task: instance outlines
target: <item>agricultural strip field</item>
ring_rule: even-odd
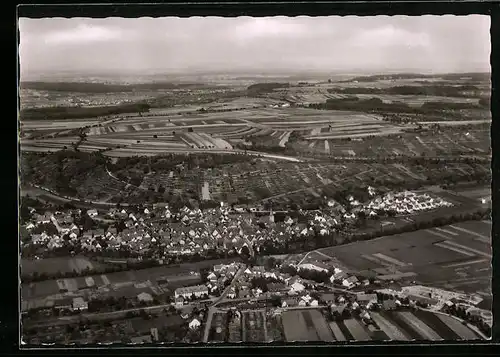
[[[369,334],[361,322],[355,319],[348,319],[343,321],[344,325],[346,326],[354,340],[357,341],[367,341],[371,340],[371,338]]]
[[[447,340],[472,340],[481,338],[473,330],[463,324],[455,318],[438,312],[434,312],[423,310],[418,310],[414,311],[385,311],[378,313],[371,313],[373,319],[388,336],[395,340],[428,340],[432,341]]]
[[[282,318],[285,336],[288,342],[299,341],[325,341],[329,342],[334,340],[326,321],[322,314],[316,310],[295,310],[282,313]]]
[[[425,340],[430,340],[434,341],[442,339],[438,334],[427,325],[420,320],[415,317],[412,313],[408,312],[395,312],[399,317],[403,321],[414,330]]]
[[[330,322],[329,325],[332,332],[336,341],[345,341],[347,340],[343,333],[342,332],[339,326],[336,322]]]
[[[411,339],[391,321],[384,316],[377,312],[373,311],[370,314],[373,320],[379,327],[391,340],[400,341],[407,341]]]

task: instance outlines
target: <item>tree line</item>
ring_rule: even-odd
[[[142,103],[128,104],[124,104],[109,106],[83,107],[69,107],[61,106],[38,108],[28,108],[20,110],[20,120],[47,120],[72,119],[93,118],[120,114],[129,113],[139,113],[148,112],[150,108],[149,104],[140,102]]]

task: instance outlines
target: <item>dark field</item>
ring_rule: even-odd
[[[379,238],[370,241],[358,242],[340,246],[321,249],[321,252],[339,259],[349,268],[355,271],[372,270],[377,268],[392,267],[402,272],[414,272],[418,275],[413,280],[425,284],[468,292],[489,292],[491,281],[491,244],[485,239],[491,223],[480,221],[469,221],[448,226]],[[392,264],[390,258],[400,261],[404,266]],[[378,253],[390,259],[382,259],[372,256]]]

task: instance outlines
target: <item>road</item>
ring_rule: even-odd
[[[213,317],[213,315],[217,310],[216,306],[225,299],[226,296],[229,291],[235,284],[238,280],[241,275],[246,269],[246,265],[242,265],[235,275],[230,285],[221,293],[220,297],[215,300],[213,304],[209,308],[207,318],[203,335],[203,342],[208,342],[209,335],[211,324]]]

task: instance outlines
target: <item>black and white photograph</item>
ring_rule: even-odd
[[[490,340],[492,326],[491,67],[490,17],[483,15],[414,16],[120,17],[18,18],[18,129],[20,312],[21,345],[31,347],[56,346],[191,344],[224,345],[317,342],[334,344]]]

